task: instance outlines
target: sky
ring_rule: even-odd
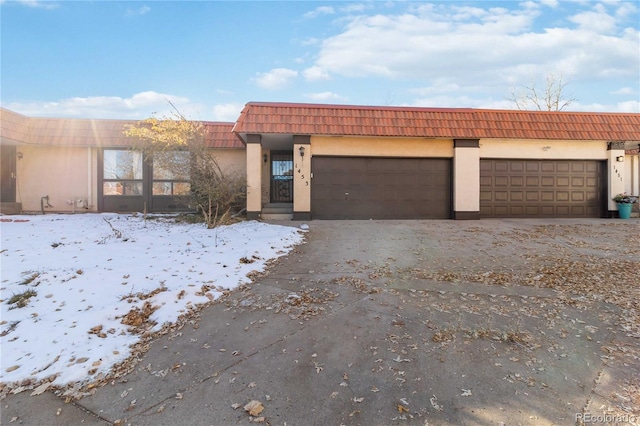
[[[640,112],[640,3],[634,0],[446,1],[419,2],[405,1],[78,1],[0,0],[1,46],[0,106],[30,116],[141,119],[170,112],[170,102],[192,120],[235,121],[247,101],[369,105],[516,109],[513,95],[520,96],[526,86],[544,92],[547,77],[566,83],[561,97],[572,101],[564,110],[577,111]]]
[[[0,381],[16,391],[24,379],[31,379],[30,389],[55,375],[54,385],[73,389],[77,385],[103,377],[115,365],[133,355],[130,346],[141,341],[141,335],[130,330],[138,312],[143,312],[145,303],[155,307],[144,327],[158,332],[163,325],[176,323],[178,317],[220,297],[223,291],[250,282],[247,273],[264,270],[268,261],[286,254],[296,245],[303,243],[303,231],[295,228],[250,221],[209,230],[202,224],[175,224],[162,217],[145,221],[142,215],[97,214],[65,215],[48,214],[37,216],[5,216],[0,220],[2,281],[0,285]],[[11,298],[33,292],[22,307]],[[219,351],[214,345],[206,350]],[[121,233],[119,238],[114,229]]]

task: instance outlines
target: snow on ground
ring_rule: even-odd
[[[85,382],[106,373],[115,365],[131,355],[130,346],[140,340],[140,335],[130,331],[145,315],[156,324],[151,331],[159,331],[165,323],[175,323],[179,316],[220,296],[223,289],[232,289],[248,281],[247,272],[264,270],[267,261],[286,254],[293,246],[303,242],[302,232],[294,228],[249,221],[208,230],[201,224],[176,224],[168,216],[145,220],[140,215],[84,214],[79,215],[2,216],[1,223],[0,343],[1,347],[0,384],[15,385],[29,378],[31,383],[57,376],[52,384],[61,386],[76,382]]]

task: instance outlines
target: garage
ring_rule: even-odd
[[[394,158],[313,156],[312,161],[311,215],[315,219],[446,219],[451,217],[451,160],[438,158]]]
[[[482,159],[480,163],[480,217],[486,217],[602,217],[604,199],[603,192],[606,186],[606,176],[603,162],[588,160],[527,160],[505,159]]]

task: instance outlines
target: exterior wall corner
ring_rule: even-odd
[[[311,151],[310,138],[303,136],[294,136],[293,155],[294,168],[293,179],[293,208],[294,216],[298,213],[311,212]]]
[[[480,210],[480,152],[478,140],[466,140],[462,143],[455,141],[453,168],[453,206],[454,218],[464,216],[464,213],[474,214]]]

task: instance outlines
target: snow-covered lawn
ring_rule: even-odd
[[[131,355],[130,346],[141,340],[140,331],[154,324],[150,331],[158,331],[165,325],[220,296],[223,289],[231,289],[249,281],[248,272],[263,270],[268,261],[285,254],[304,239],[302,230],[250,221],[208,230],[201,224],[176,224],[169,216],[145,220],[141,215],[84,214],[79,215],[1,216],[0,342],[1,346],[0,383],[12,387],[24,382],[35,383],[55,377],[52,384],[60,386],[87,381],[103,376],[115,365]]]

